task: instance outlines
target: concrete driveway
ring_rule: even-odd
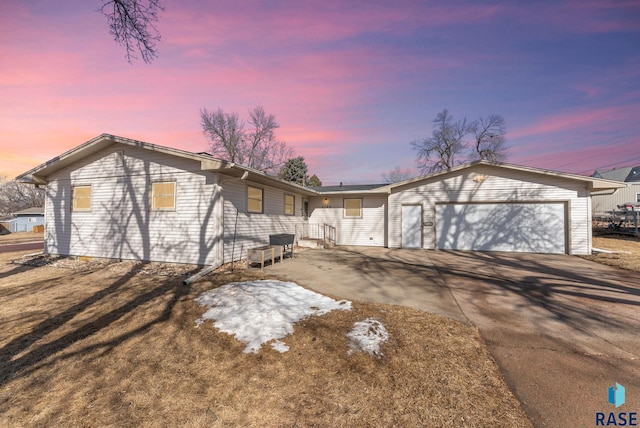
[[[296,254],[295,258],[269,268],[267,272],[293,281],[322,293],[344,298],[405,305],[440,314],[476,325],[501,369],[507,382],[537,426],[595,426],[595,412],[640,412],[640,280],[638,274],[608,267],[573,256],[506,253],[487,253],[403,250],[363,247],[341,247],[330,250],[310,250]],[[617,382],[626,388],[626,403],[618,409],[607,403],[607,389]]]

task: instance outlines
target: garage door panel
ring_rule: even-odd
[[[565,203],[512,203],[486,204],[437,204],[436,209],[436,233],[437,247],[441,249],[473,250],[478,251],[505,251],[551,253],[566,253]]]

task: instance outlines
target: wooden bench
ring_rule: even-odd
[[[283,247],[279,246],[263,246],[247,250],[247,268],[251,267],[252,264],[260,264],[262,273],[264,269],[265,262],[271,262],[273,265],[279,257],[281,263],[282,263],[283,253]]]

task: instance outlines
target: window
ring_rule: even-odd
[[[344,199],[344,218],[362,218],[362,199]]]
[[[294,215],[295,213],[295,200],[294,196],[285,194],[284,209],[285,216],[286,215]]]
[[[72,192],[73,197],[72,206],[72,211],[91,211],[91,203],[92,189],[90,185],[86,185],[84,186],[74,186]]]
[[[151,208],[155,211],[173,211],[176,207],[176,181],[166,181],[164,182],[156,182],[152,183],[152,193],[151,200],[152,198]]]
[[[636,193],[636,202],[639,203],[640,203],[640,193]]]
[[[123,168],[125,165],[124,151],[120,150],[122,151],[116,151],[115,154],[115,160],[116,168]]]
[[[263,213],[263,189],[250,186],[247,186],[247,211],[250,213]]]
[[[33,223],[37,221],[38,220],[34,217],[29,217],[28,220],[29,223]]]

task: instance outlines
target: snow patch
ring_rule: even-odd
[[[384,355],[380,351],[380,346],[389,339],[389,335],[383,324],[379,321],[372,318],[368,318],[362,321],[354,323],[354,328],[346,335],[350,354],[357,351],[361,351],[373,356],[380,356]]]
[[[280,353],[289,350],[287,345],[277,340],[293,333],[293,324],[314,315],[322,315],[334,310],[351,310],[351,302],[344,300],[338,301],[303,288],[292,282],[285,282],[274,280],[255,281],[231,283],[201,294],[195,299],[196,303],[209,308],[202,317],[195,321],[197,326],[210,319],[220,331],[233,335],[245,345],[244,353],[257,353],[263,344],[276,339],[271,346]]]
[[[281,353],[287,352],[290,349],[289,346],[279,340],[275,340],[275,341],[271,343],[271,347],[275,350]]]

